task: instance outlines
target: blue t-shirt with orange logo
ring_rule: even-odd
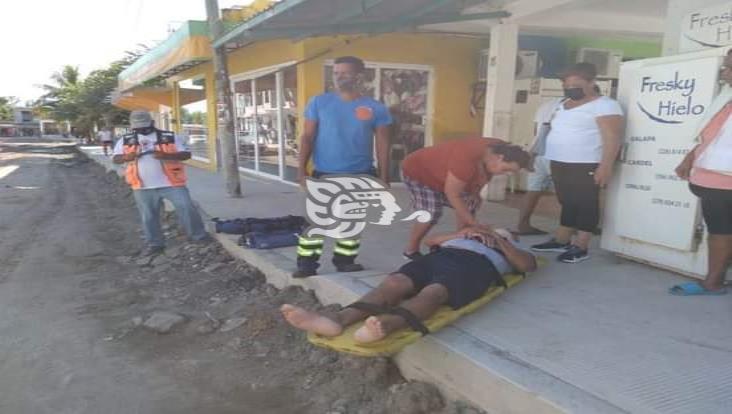
[[[343,101],[337,93],[326,93],[310,99],[304,114],[306,119],[317,122],[317,130],[313,153],[313,160],[317,171],[324,173],[365,173],[371,170],[374,164],[373,153],[373,140],[375,129],[392,123],[392,119],[386,107],[381,103],[369,97],[361,97],[352,101]]]

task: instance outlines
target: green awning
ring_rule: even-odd
[[[211,60],[212,54],[207,21],[187,21],[175,32],[165,40],[149,51],[121,73],[118,77],[120,91],[124,92],[151,80],[166,78],[204,62]]]
[[[256,41],[274,39],[301,39],[319,36],[361,33],[366,34],[385,33],[405,31],[418,31],[420,26],[442,23],[476,20],[491,20],[507,17],[511,14],[501,9],[500,4],[488,11],[477,13],[465,13],[466,9],[485,0],[340,0],[282,0],[231,29],[213,43],[214,47],[237,48]]]

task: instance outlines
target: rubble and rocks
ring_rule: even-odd
[[[144,327],[155,332],[162,334],[167,334],[176,326],[186,321],[186,318],[180,314],[169,312],[160,311],[152,314],[143,324]]]
[[[224,323],[219,330],[221,332],[228,332],[233,330],[239,327],[245,323],[249,320],[245,317],[240,317],[238,318],[233,318],[226,321]]]
[[[292,286],[280,290],[267,284],[263,273],[247,263],[234,259],[219,244],[212,242],[202,244],[188,243],[176,223],[174,214],[165,213],[166,250],[162,255],[142,258],[133,253],[143,245],[133,200],[128,187],[120,182],[116,175],[93,173],[102,178],[111,204],[123,211],[107,221],[120,223],[122,238],[115,250],[124,256],[110,256],[110,261],[121,277],[115,278],[115,287],[121,291],[142,292],[128,300],[113,299],[117,308],[108,305],[108,318],[123,317],[115,323],[129,327],[129,333],[115,336],[115,344],[127,343],[148,360],[167,359],[178,361],[202,360],[196,366],[197,380],[211,388],[211,394],[223,395],[225,389],[238,396],[244,390],[272,399],[293,398],[306,403],[301,407],[267,413],[414,414],[475,414],[479,412],[464,404],[445,403],[436,387],[418,382],[405,382],[392,362],[385,358],[361,358],[337,353],[310,345],[303,334],[287,325],[278,310],[282,303],[290,303],[316,310],[333,309],[319,304],[313,292]]]
[[[388,397],[388,405],[395,413],[406,414],[429,414],[438,412],[444,408],[444,403],[439,391],[434,385],[422,382],[408,382],[394,385],[389,389],[390,393]]]
[[[154,258],[153,256],[143,256],[135,260],[135,264],[141,267],[145,267],[150,266]]]

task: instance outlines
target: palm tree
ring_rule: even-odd
[[[86,78],[82,79],[77,66],[65,65],[60,71],[54,72],[49,83],[37,86],[45,92],[34,104],[35,110],[45,118],[50,118],[60,121],[70,121],[78,131],[90,131],[97,125],[103,124],[107,126],[112,126],[123,118],[127,118],[127,112],[112,106],[109,98],[112,92],[117,86],[119,73],[135,61],[149,49],[144,45],[138,45],[138,49],[133,51],[127,51],[122,59],[113,62],[106,68],[92,71]]]
[[[18,99],[14,97],[10,96],[4,96],[0,98],[0,121],[12,121],[14,116],[13,107],[18,104]]]
[[[64,91],[78,86],[81,80],[79,70],[77,66],[65,65],[61,70],[53,73],[51,79],[55,84],[44,84],[39,87],[46,92],[42,97],[48,100],[57,100]]]
[[[35,111],[45,117],[49,117],[59,121],[73,121],[78,115],[78,108],[74,103],[75,99],[78,95],[82,82],[78,67],[70,65],[64,65],[61,70],[53,73],[51,77],[52,83],[37,86],[42,89],[45,93],[35,102],[34,107]]]

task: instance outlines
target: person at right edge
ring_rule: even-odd
[[[624,118],[622,109],[617,101],[598,94],[595,87],[596,69],[592,63],[577,63],[563,72],[561,76],[565,95],[568,99],[559,106],[550,124],[550,130],[546,138],[545,156],[550,162],[552,177],[561,207],[560,226],[552,240],[531,246],[532,250],[539,252],[559,252],[558,260],[565,263],[578,263],[589,258],[588,248],[599,221],[599,192],[609,181],[620,146],[624,127]]]
[[[378,162],[378,177],[385,185],[389,186],[389,140],[388,127],[392,122],[391,114],[383,104],[360,93],[360,85],[365,67],[362,60],[352,55],[336,58],[333,68],[333,82],[337,92],[321,94],[311,99],[305,111],[304,131],[301,137],[301,148],[299,158],[299,183],[305,189],[307,165],[312,154],[314,167],[312,178],[341,174],[377,176],[377,172],[374,166],[374,137],[376,137],[376,153]],[[297,269],[292,276],[297,279],[316,275],[324,243],[323,238],[301,236],[298,241],[297,256]],[[364,270],[363,266],[355,262],[360,246],[360,240],[337,240],[332,261],[338,272],[352,272]]]
[[[725,295],[728,289],[724,286],[726,272],[732,263],[732,115],[732,52],[732,48],[727,54],[720,72],[720,80],[725,82],[725,86],[710,106],[700,125],[701,129],[698,135],[700,143],[690,151],[675,171],[680,178],[689,181],[690,191],[701,200],[702,213],[708,234],[708,270],[705,280],[698,282],[689,282],[677,285],[670,289],[670,293],[679,296],[704,295]]]

